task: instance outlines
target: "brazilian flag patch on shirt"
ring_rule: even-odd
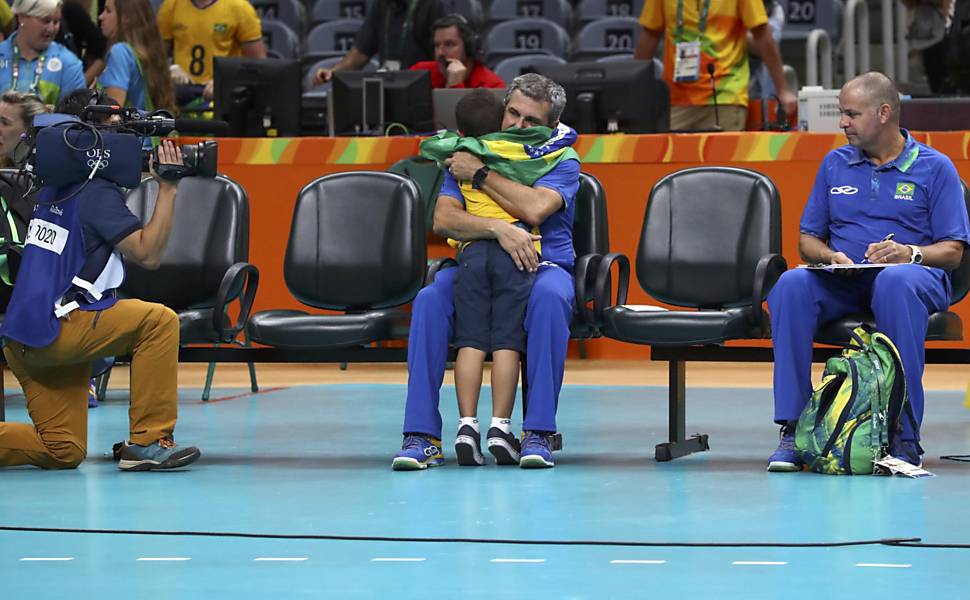
[[[896,184],[894,199],[901,200],[912,201],[915,190],[915,184],[908,182],[900,182]]]

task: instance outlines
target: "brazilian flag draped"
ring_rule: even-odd
[[[445,132],[424,140],[420,145],[420,156],[440,163],[458,151],[466,151],[479,157],[486,166],[513,181],[530,187],[564,160],[579,160],[579,156],[571,147],[577,137],[575,130],[560,123],[556,129],[540,126],[521,129],[514,128],[487,134],[478,138],[462,137],[453,132]],[[466,210],[473,215],[499,219],[512,223],[517,221],[482,191],[473,189],[470,182],[457,182],[464,198]],[[449,239],[449,244],[458,248],[459,243]],[[536,241],[536,248],[540,251],[540,244]],[[537,228],[533,228],[533,233],[538,233]]]
[[[579,156],[571,147],[577,136],[575,130],[561,123],[555,130],[541,125],[522,129],[514,128],[487,134],[479,138],[461,137],[451,131],[442,133],[423,141],[420,145],[420,154],[424,158],[441,162],[456,151],[466,151],[476,155],[490,168],[508,178],[529,187],[563,160],[579,160]]]

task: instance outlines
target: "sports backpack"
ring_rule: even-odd
[[[829,359],[826,363],[821,382],[815,389],[810,400],[798,420],[795,436],[795,448],[811,470],[827,474],[873,474],[874,463],[886,456],[891,442],[901,433],[901,416],[905,413],[908,418],[914,419],[909,401],[904,373],[898,350],[887,335],[858,326],[851,334],[852,339],[841,355]]]

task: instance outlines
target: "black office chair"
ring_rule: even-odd
[[[180,344],[233,344],[248,347],[245,330],[258,284],[258,270],[248,262],[249,246],[249,210],[247,193],[238,183],[223,175],[212,178],[187,177],[179,183],[171,233],[160,267],[156,270],[147,270],[130,263],[126,265],[126,280],[119,292],[124,296],[163,304],[177,312],[180,322]],[[144,179],[140,186],[128,193],[127,204],[134,214],[146,223],[154,211],[158,188],[154,179]],[[202,396],[203,401],[208,401],[215,365],[213,361],[209,366]],[[251,390],[258,391],[254,365],[249,363]],[[229,314],[229,307],[238,301],[237,318],[233,321]],[[99,395],[103,393],[106,379],[99,383]]]
[[[625,305],[629,283],[629,260],[623,254],[608,254],[598,267],[594,292],[594,314],[603,336],[637,344],[681,346],[721,344],[727,340],[770,337],[769,320],[761,305],[774,282],[787,267],[781,253],[781,208],[779,193],[768,177],[745,169],[725,167],[702,167],[682,170],[660,179],[651,190],[646,209],[637,254],[636,275],[642,289],[661,302],[693,310],[649,310]],[[671,363],[670,418],[670,442],[656,446],[656,460],[666,460],[708,448],[706,434],[685,439],[684,365]],[[611,303],[610,270],[615,262],[619,267],[616,301]]]
[[[876,330],[875,319],[871,312],[851,314],[821,325],[815,333],[815,341],[823,344],[841,346],[847,345],[851,338],[850,333],[855,327],[865,324]],[[926,341],[959,341],[963,339],[963,322],[956,313],[947,310],[930,314],[926,337]],[[970,252],[965,247],[959,267],[951,273],[951,306],[962,300],[970,290]],[[970,191],[965,182],[961,182],[964,193],[964,198],[968,213],[970,215]]]
[[[593,291],[597,269],[601,259],[610,252],[607,205],[605,192],[597,177],[587,173],[580,173],[580,186],[575,199],[576,204],[573,228],[573,243],[576,256],[576,263],[574,273],[576,281],[576,297],[574,318],[570,326],[571,338],[580,340],[580,355],[585,354],[581,340],[600,337],[599,325],[590,306],[593,299]]]
[[[299,192],[284,260],[284,279],[292,295],[302,303],[313,308],[340,311],[344,314],[312,314],[297,310],[267,310],[253,315],[248,327],[251,341],[280,348],[350,348],[387,340],[406,338],[409,314],[396,308],[411,301],[423,284],[427,254],[424,213],[417,186],[406,177],[386,172],[358,171],[327,175],[311,182]]]

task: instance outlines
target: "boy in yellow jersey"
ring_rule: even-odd
[[[664,77],[671,90],[671,130],[743,130],[746,121],[749,75],[745,32],[749,32],[772,78],[785,111],[793,115],[798,102],[784,78],[780,53],[771,35],[763,0],[658,0],[645,3],[640,18],[642,28],[634,58],[646,60],[653,58],[661,35],[664,35]]]
[[[173,82],[178,85],[192,83],[205,86],[202,95],[205,100],[211,100],[213,88],[213,57],[240,56],[256,58],[266,58],[266,50],[262,38],[261,23],[252,5],[246,0],[164,0],[159,10],[157,18],[161,37],[174,61],[172,69]]]

